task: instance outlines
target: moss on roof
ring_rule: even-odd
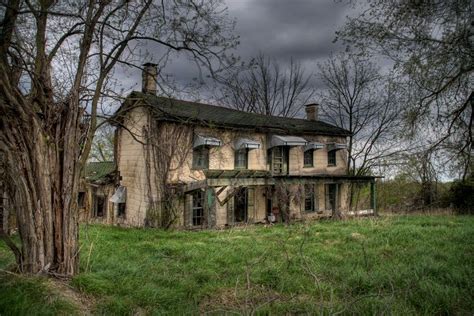
[[[163,120],[206,123],[211,126],[242,129],[248,129],[266,132],[274,132],[288,134],[316,134],[334,136],[347,136],[351,133],[346,130],[321,121],[312,121],[304,119],[288,118],[251,113],[236,110],[218,106],[180,100],[152,95],[139,92],[132,92],[129,97],[133,99],[142,99],[156,111],[157,118]]]
[[[91,162],[86,165],[85,170],[85,177],[87,181],[92,182],[100,182],[106,180],[108,176],[112,174],[115,170],[115,166],[114,162],[110,161],[105,161],[107,162]]]

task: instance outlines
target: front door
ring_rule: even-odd
[[[238,193],[234,196],[234,222],[246,222],[247,220],[248,208],[247,198],[248,200],[248,189],[246,188],[241,188]]]

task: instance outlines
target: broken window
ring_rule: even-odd
[[[269,154],[269,159],[271,162],[271,170],[273,174],[287,174],[288,172],[289,159],[288,156],[288,147],[284,146],[277,146],[272,148],[271,147]]]
[[[106,201],[105,197],[103,196],[95,196],[95,200],[94,215],[96,217],[102,217],[105,215]]]
[[[336,150],[330,150],[332,151],[328,151],[328,165],[331,166],[336,166],[337,161],[336,160]]]
[[[304,167],[313,167],[313,159],[314,151],[312,150],[306,150],[304,153]]]
[[[304,187],[304,197],[305,195],[304,204],[304,208],[305,212],[314,212],[315,210],[315,202],[314,185],[312,184],[305,184]]]
[[[247,169],[248,167],[248,149],[246,148],[238,150],[235,151],[235,169]]]
[[[209,165],[209,148],[205,146],[200,146],[193,149],[193,168],[196,169],[208,169]]]
[[[78,195],[78,208],[82,209],[85,208],[85,192],[79,192]]]
[[[192,192],[192,225],[195,226],[200,226],[204,224],[204,200],[205,192],[200,190],[199,190]]]

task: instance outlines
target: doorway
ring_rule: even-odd
[[[247,222],[248,206],[248,189],[246,188],[241,188],[234,197],[234,222],[238,223]]]
[[[337,184],[333,183],[329,184],[326,184],[326,197],[325,206],[326,210],[330,210],[334,213],[336,211],[337,195]]]

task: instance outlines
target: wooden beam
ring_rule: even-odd
[[[192,182],[188,184],[185,185],[183,189],[184,192],[194,191],[194,190],[203,188],[207,186],[207,181],[205,180],[199,180],[201,181]]]
[[[275,184],[275,180],[274,179],[262,178],[221,178],[219,179],[207,179],[207,182],[208,186],[214,187],[231,186],[245,186],[266,185],[271,185]]]

